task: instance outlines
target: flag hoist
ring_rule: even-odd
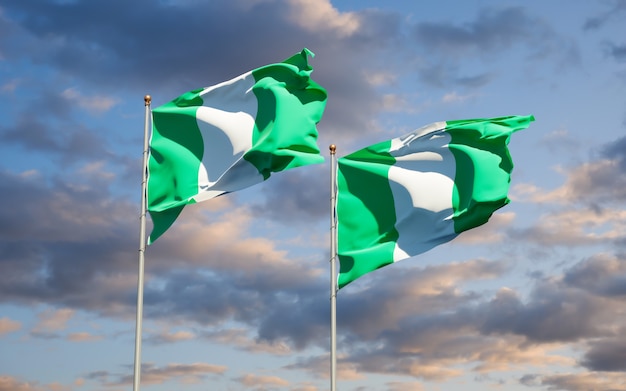
[[[147,94],[144,98],[145,108],[144,136],[142,172],[141,192],[139,250],[138,291],[137,298],[135,343],[134,364],[133,391],[139,391],[141,368],[141,345],[142,325],[143,303],[144,270],[146,242],[146,215],[147,211],[146,202],[147,172],[147,166],[149,150],[149,138],[150,118],[151,96]]]
[[[332,144],[329,147],[331,160],[330,168],[331,188],[331,214],[330,255],[330,386],[331,391],[335,391],[336,387],[336,316],[337,282],[336,262],[337,258],[337,235],[336,231],[337,227],[336,210],[335,206],[336,202],[336,145]]]

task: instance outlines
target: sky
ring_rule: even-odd
[[[426,253],[370,273],[339,291],[337,302],[338,389],[348,391],[530,390],[545,391],[626,390],[626,55],[626,0],[477,0],[473,1],[273,0],[108,0],[0,0],[0,317],[0,391],[119,391],[132,389],[137,292],[142,150],[146,93],[152,96],[153,109],[190,90],[216,84],[252,69],[287,58],[307,47],[314,53],[312,77],[328,91],[326,111],[318,126],[318,144],[326,162],[277,174],[262,184],[186,208],[172,228],[146,250],[141,390],[318,391],[329,389],[330,173],[329,144],[336,144],[338,157],[436,121],[532,114],[537,120],[511,138],[510,151],[515,164],[510,191],[511,203],[495,213],[488,223]]]

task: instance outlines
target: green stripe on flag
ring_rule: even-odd
[[[252,72],[256,82],[252,89],[259,103],[253,134],[252,147],[243,157],[255,166],[266,180],[273,173],[305,165],[322,163],[325,159],[318,153],[316,125],[321,119],[326,103],[326,91],[309,77],[313,68],[308,64],[307,57],[313,54],[306,49],[279,64],[273,64],[257,69]]]
[[[149,180],[148,197],[154,205],[150,211],[162,211],[183,200],[197,194],[198,170],[204,153],[203,140],[196,119],[197,107],[202,105],[202,100],[198,95],[199,89],[184,94],[172,101],[153,110],[153,132],[151,142],[149,169],[150,175]],[[176,156],[176,160],[168,159],[172,156]],[[190,184],[182,188],[181,184]],[[172,177],[178,179],[172,182]]]
[[[202,137],[198,128],[195,114],[198,106],[202,106],[202,100],[197,94],[203,89],[198,89],[186,93],[175,99],[153,110],[153,129],[148,170],[149,174],[147,192],[147,198],[150,203],[150,215],[153,223],[153,227],[148,244],[163,234],[174,222],[185,207],[179,203],[197,193],[197,186],[181,186],[181,184],[192,184],[198,182],[198,169],[204,152]],[[175,161],[168,157],[177,156]],[[181,128],[186,130],[181,133]],[[177,178],[176,182],[171,180]]]
[[[354,153],[339,160],[337,180],[339,188],[346,189],[337,194],[337,203],[342,205],[342,209],[337,211],[338,227],[338,236],[342,237],[338,244],[338,252],[342,254],[341,261],[341,273],[338,278],[338,287],[342,286],[373,270],[371,265],[376,264],[381,267],[393,262],[393,254],[398,235],[395,226],[396,221],[393,196],[388,179],[389,167],[395,163],[395,159],[389,154],[391,142],[385,141]],[[381,260],[389,260],[381,264]],[[344,214],[347,218],[343,219]]]
[[[452,136],[449,147],[455,158],[457,169],[454,181],[453,203],[454,211],[454,231],[459,233],[486,223],[494,212],[509,203],[508,193],[513,164],[510,154],[507,147],[512,133],[527,127],[534,118],[530,116],[524,117],[510,116],[486,120],[482,119],[447,121],[446,132]]]

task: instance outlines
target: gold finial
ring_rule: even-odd
[[[335,144],[331,144],[329,147],[329,149],[331,154],[335,154],[336,150],[336,146]]]
[[[151,96],[149,95],[145,95],[144,98],[145,104],[146,106],[151,104]]]

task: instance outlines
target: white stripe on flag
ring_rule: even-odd
[[[390,167],[388,174],[390,186],[394,199],[396,222],[395,227],[399,235],[394,251],[394,261],[406,258],[413,254],[425,252],[434,246],[432,239],[441,235],[454,235],[454,224],[451,218],[453,212],[452,205],[452,197],[456,167],[454,156],[447,147],[451,138],[447,133],[441,133],[426,139],[411,138],[401,145],[392,145],[391,155],[396,158],[396,163]],[[427,130],[432,131],[434,126],[429,126]]]

